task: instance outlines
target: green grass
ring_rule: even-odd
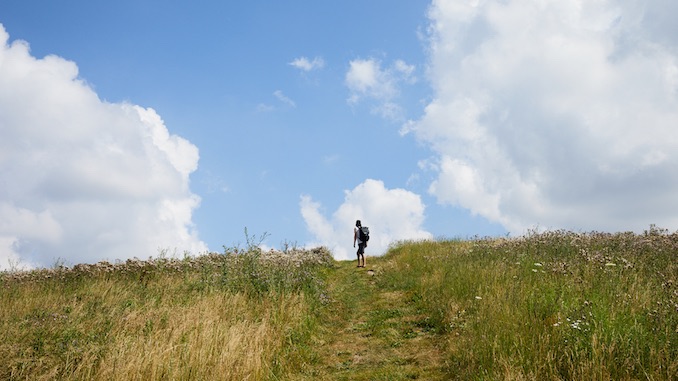
[[[367,269],[356,269],[354,261],[333,262],[325,249],[277,254],[264,253],[254,248],[179,260],[130,261],[114,265],[106,263],[17,273],[0,273],[0,380],[69,379],[207,380],[211,379],[298,380],[678,380],[678,236],[653,227],[643,234],[576,233],[563,231],[530,234],[516,239],[441,240],[396,243],[384,257],[368,258]]]
[[[445,353],[449,379],[591,379],[602,380],[642,379],[669,380],[678,378],[678,235],[650,229],[644,235],[558,232],[531,235],[520,239],[431,242],[403,244],[391,249],[379,280],[381,287],[408,293],[426,317],[425,326],[447,339]]]

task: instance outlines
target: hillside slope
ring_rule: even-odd
[[[0,380],[27,380],[427,380],[674,380],[678,379],[678,234],[653,228],[643,234],[550,232],[511,239],[484,239],[398,243],[382,258],[368,258],[367,268],[355,268],[356,261],[335,262],[325,248],[264,253],[255,248],[193,258],[105,263],[22,272],[0,272]]]
[[[652,228],[642,234],[575,233],[563,231],[534,234],[514,239],[490,239],[404,243],[393,247],[384,258],[370,259],[367,266],[375,271],[373,275],[344,262],[329,278],[330,292],[336,299],[324,319],[325,331],[317,345],[320,358],[311,374],[338,380],[459,379],[515,380],[532,379],[568,380],[678,380],[678,234]]]

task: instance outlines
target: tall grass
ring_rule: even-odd
[[[445,338],[449,379],[558,380],[624,380],[629,379],[678,380],[678,236],[653,227],[643,234],[576,233],[561,231],[540,234],[534,233],[518,239],[479,239],[468,241],[453,241],[402,243],[392,248],[378,277],[381,287],[408,292],[409,298],[421,311],[420,326]]]
[[[481,239],[397,243],[384,258],[372,258],[370,271],[357,270],[347,262],[337,266],[326,249],[264,252],[249,244],[247,250],[227,249],[225,253],[192,258],[104,263],[22,272],[0,272],[0,380],[213,380],[317,379],[347,379],[355,374],[363,379],[403,379],[411,377],[434,379],[500,380],[678,380],[678,235],[654,227],[642,234],[577,233],[562,231],[529,234],[516,239]]]
[[[326,249],[294,250],[288,253],[264,253],[254,247],[244,252],[233,251],[180,260],[162,258],[148,261],[132,260],[114,265],[110,263],[0,274],[0,380],[47,380],[58,379],[81,380],[161,380],[234,380],[275,378],[292,371],[305,361],[304,344],[315,323],[315,311],[324,299],[322,271],[334,262]]]

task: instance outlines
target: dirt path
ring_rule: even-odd
[[[364,269],[355,267],[356,262],[341,262],[327,281],[333,302],[326,319],[326,325],[317,349],[319,357],[318,364],[304,372],[304,379],[343,380],[410,380],[415,379],[436,380],[443,379],[442,367],[443,363],[435,342],[435,337],[423,328],[422,322],[425,317],[418,314],[404,293],[379,289],[373,273],[379,270],[379,260],[372,259],[372,265]]]

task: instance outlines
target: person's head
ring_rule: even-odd
[[[361,222],[360,220],[356,220],[356,227],[361,227]]]

